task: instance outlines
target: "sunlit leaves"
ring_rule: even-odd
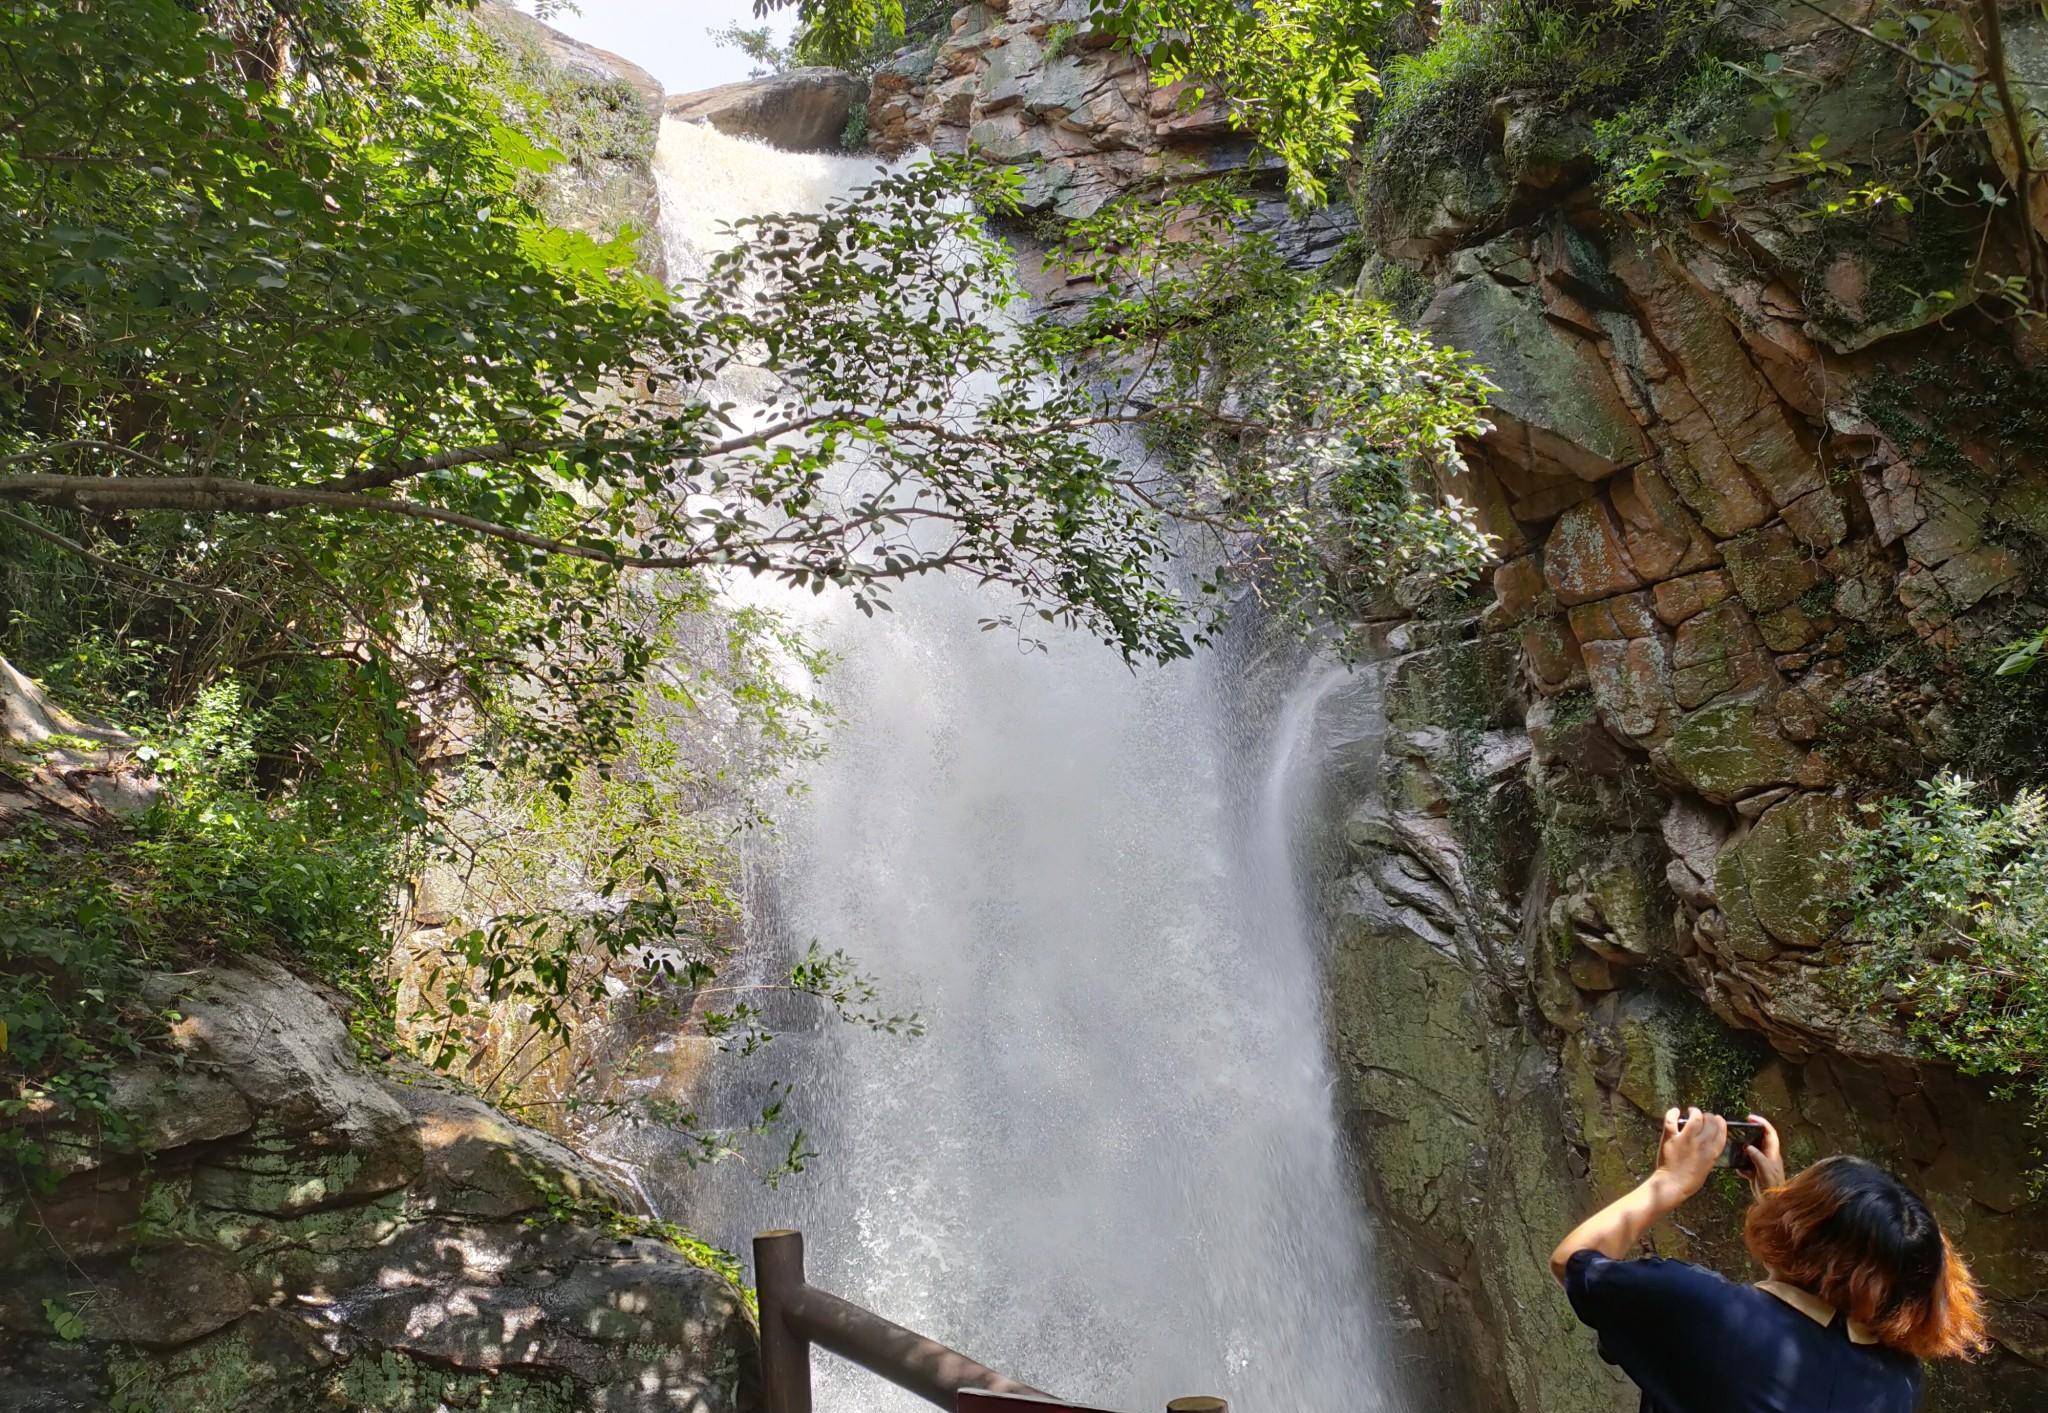
[[[711,680],[673,673],[679,620],[704,624],[717,577],[754,574],[880,612],[902,579],[950,572],[981,584],[994,622],[1029,637],[1053,623],[1095,634],[1134,660],[1182,657],[1215,625],[1228,581],[1313,618],[1341,606],[1349,571],[1468,573],[1484,545],[1467,517],[1422,489],[1478,424],[1483,387],[1468,366],[1377,310],[1288,271],[1225,191],[1117,204],[1077,226],[1059,254],[1077,301],[1055,315],[1033,307],[990,218],[1016,215],[1019,173],[956,158],[896,170],[820,212],[743,221],[730,251],[672,293],[632,270],[634,242],[556,230],[534,194],[542,170],[588,155],[544,117],[463,17],[367,0],[316,5],[297,67],[252,82],[233,36],[176,0],[89,7],[34,0],[0,15],[0,50],[31,80],[0,93],[0,301],[18,335],[0,349],[0,488],[10,545],[34,542],[69,579],[10,627],[135,713],[177,719],[231,678],[238,709],[273,724],[249,763],[274,793],[225,793],[202,822],[265,890],[285,850],[254,847],[302,801],[350,800],[364,838],[416,837],[517,882],[572,880],[575,907],[538,883],[453,923],[417,994],[434,1058],[472,1064],[496,1018],[554,1045],[612,997],[707,993],[734,918],[727,814],[683,808],[704,774],[670,753],[664,710],[726,720],[800,753],[802,713],[756,654],[773,625],[748,624],[742,662]],[[860,1023],[911,1029],[828,950],[778,982]],[[703,1024],[751,1035],[750,1000],[707,1000]],[[68,559],[35,533],[60,528],[96,558]],[[70,499],[36,500],[51,475]]]
[[[794,8],[799,29],[799,57],[806,62],[845,66],[855,61],[875,40],[902,36],[905,28],[904,0],[754,0],[757,17],[778,9]]]
[[[1969,779],[1945,773],[1923,783],[1918,795],[1867,808],[1870,820],[1852,832],[1845,853],[1853,874],[1851,935],[1858,944],[1854,975],[1866,996],[1904,1013],[1919,1040],[1967,1073],[2002,1077],[2029,1094],[2038,1115],[2048,1115],[2048,796],[2026,788],[2003,802]]]
[[[1472,573],[1487,555],[1487,540],[1465,508],[1431,490],[1434,473],[1452,473],[1462,464],[1457,443],[1481,430],[1487,384],[1463,354],[1434,344],[1380,307],[1288,269],[1271,243],[1244,229],[1249,206],[1227,187],[1212,184],[1163,200],[1147,192],[1111,204],[1074,226],[1054,258],[1068,276],[1098,288],[1074,318],[1040,328],[1061,359],[1094,369],[1113,390],[1104,409],[1140,427],[1156,454],[1148,464],[1125,470],[1133,495],[1183,523],[1180,534],[1205,542],[1194,558],[1214,563],[1284,613],[1341,616],[1348,595],[1416,574],[1456,581]]]
[[[1232,125],[1245,130],[1285,164],[1292,190],[1305,203],[1325,200],[1328,175],[1348,157],[1362,99],[1378,92],[1378,77],[1369,56],[1395,6],[1346,0],[1093,0],[1093,24],[1144,54],[1156,83],[1184,84],[1183,101],[1193,106],[1211,98],[1223,103]]]

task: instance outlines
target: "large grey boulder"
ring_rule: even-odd
[[[0,657],[0,827],[13,817],[35,815],[66,828],[104,826],[146,810],[156,797],[157,783],[135,765],[136,740],[117,730],[73,716],[49,700],[40,686]]]
[[[838,148],[854,109],[867,98],[867,84],[840,69],[809,67],[669,98],[665,109],[672,120],[706,122],[724,133],[757,139],[787,151],[824,151]]]
[[[31,1198],[0,1173],[0,1409],[81,1410],[115,1406],[178,1413],[304,1413],[341,1408],[417,1413],[455,1407],[559,1413],[753,1413],[755,1332],[742,1290],[660,1238],[669,1229],[625,1215],[626,1198],[575,1152],[435,1077],[396,1064],[376,1074],[359,1061],[333,997],[275,963],[252,956],[150,981],[149,998],[172,1015],[169,1055],[137,1058],[115,1076],[112,1104],[128,1121],[118,1142],[93,1129],[45,1121],[57,1184]]]

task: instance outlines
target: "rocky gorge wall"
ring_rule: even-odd
[[[1022,168],[1035,214],[1056,222],[1126,190],[1252,168],[1261,221],[1302,264],[1364,265],[1360,283],[1485,363],[1497,385],[1494,423],[1457,490],[1481,508],[1504,553],[1485,593],[1383,623],[1348,719],[1370,722],[1337,758],[1328,1025],[1415,1405],[1536,1413],[1624,1413],[1635,1395],[1598,1363],[1542,1264],[1555,1237],[1584,1209],[1635,1181],[1666,1103],[1762,1108],[1783,1122],[1796,1161],[1847,1148],[1895,1166],[1931,1197],[1990,1288],[2000,1352],[1980,1365],[1939,1373],[1931,1408],[2021,1413],[2048,1405],[2048,1216],[2030,1196],[2024,1115],[1915,1051],[1838,992],[1831,835],[1864,799],[2005,738],[1966,655],[2048,615],[2036,584],[2048,520],[2038,427],[1994,328],[1933,321],[1900,291],[1954,262],[1910,227],[1847,243],[1724,222],[1645,239],[1589,190],[1588,134],[1571,112],[1509,93],[1395,172],[1363,153],[1352,202],[1302,217],[1215,105],[1187,109],[1087,26],[1087,0],[1011,0],[962,6],[946,33],[876,73],[865,119],[877,151],[976,149]],[[55,1193],[0,1200],[0,1406],[31,1408],[748,1408],[753,1335],[739,1292],[633,1222],[595,1218],[622,1199],[569,1150],[419,1076],[362,1069],[327,996],[256,961],[210,978],[159,977],[159,1000],[180,1013],[177,1060],[122,1075],[116,1095],[140,1122],[129,1147],[76,1143]],[[486,18],[570,124],[550,197],[564,221],[603,234],[656,228],[648,156],[662,98],[643,73],[493,10]],[[1766,40],[1833,73],[1828,100],[1869,139],[1896,144],[1910,116],[1848,51],[1788,9]],[[1657,1234],[1659,1249],[1740,1269],[1738,1192],[1717,1189]],[[84,763],[61,756],[30,809],[107,808],[121,791]]]
[[[1360,167],[1357,196],[1372,246],[1362,284],[1405,301],[1422,327],[1475,355],[1494,380],[1493,423],[1456,490],[1480,507],[1505,556],[1480,602],[1408,625],[1388,642],[1387,737],[1376,788],[1345,821],[1356,865],[1334,894],[1336,1030],[1374,1200],[1415,1272],[1407,1287],[1421,1326],[1491,1360],[1439,1362],[1452,1390],[1480,1406],[1585,1410],[1633,1407],[1634,1395],[1588,1378],[1584,1343],[1541,1268],[1547,1249],[1576,1213],[1633,1185],[1654,1149],[1656,1118],[1672,1102],[1763,1111],[1782,1124],[1794,1163],[1845,1150],[1882,1161],[1926,1194],[1985,1282],[2000,1350],[1981,1364],[1936,1370],[1931,1409],[2048,1407],[2048,1213],[2031,1195],[2025,1112],[1920,1056],[1894,1017],[1873,1014],[1839,983],[1854,946],[1838,931],[1847,878],[1834,853],[1855,811],[1947,763],[2003,775],[2032,743],[2031,702],[1986,676],[1980,657],[2042,618],[2044,431],[2018,331],[1966,316],[1944,325],[1907,293],[1913,280],[1955,280],[1970,251],[1930,217],[1830,228],[1784,216],[1785,203],[1649,234],[1617,218],[1587,191],[1583,125],[1507,94],[1472,142]],[[1757,18],[1753,42],[1820,79],[1838,134],[1871,151],[1906,144],[1914,119],[1888,66],[1870,64],[1840,32],[1793,7]],[[1656,1247],[1741,1272],[1740,1192],[1732,1182],[1658,1231]]]
[[[534,1413],[746,1410],[755,1406],[755,1331],[742,1288],[624,1216],[630,1199],[570,1150],[423,1074],[365,1071],[332,997],[261,958],[191,976],[157,976],[147,1000],[177,1013],[170,1057],[133,1064],[113,1077],[113,1104],[131,1131],[113,1143],[90,1131],[49,1133],[57,1182],[51,1190],[0,1192],[0,1406],[16,1410],[148,1409],[153,1413],[478,1407]]]
[[[106,1119],[71,1116],[50,1099],[7,1120],[40,1148],[39,1170],[0,1173],[0,1408],[36,1413],[113,1408],[138,1413],[232,1413],[489,1408],[505,1412],[742,1413],[757,1407],[755,1317],[735,1270],[672,1227],[637,1216],[636,1200],[576,1153],[447,1082],[351,1036],[345,998],[257,954],[146,976],[136,1003],[165,1022],[163,1041],[116,1063],[107,1076]],[[157,783],[136,767],[133,739],[70,717],[0,659],[0,842],[32,828],[33,847],[50,851],[123,826],[153,802]]]
[[[1487,592],[1379,628],[1377,660],[1355,688],[1381,726],[1351,743],[1339,764],[1342,865],[1329,889],[1331,1039],[1414,1383],[1428,1406],[1562,1413],[1633,1409],[1636,1395],[1597,1361],[1544,1266],[1550,1246],[1580,1213],[1638,1180],[1666,1105],[1690,1101],[1777,1117],[1796,1163],[1845,1150],[1886,1162],[1928,1195],[1986,1283],[2000,1349],[1983,1363],[1936,1371],[1930,1408],[2020,1411],[2048,1406],[2048,1211],[2031,1199],[2024,1112],[1918,1054],[1897,1025],[1842,994],[1835,842],[1856,807],[1952,760],[1996,770],[1991,753],[2034,749],[1969,657],[2039,622],[2048,483],[2038,385],[1994,322],[1937,319],[1909,291],[1952,280],[1970,253],[1938,215],[1835,227],[1734,216],[1647,234],[1603,207],[1592,188],[1591,127],[1567,106],[1512,92],[1483,95],[1440,126],[1403,129],[1398,160],[1362,147],[1351,203],[1300,220],[1268,180],[1260,216],[1305,264],[1356,253],[1362,286],[1479,360],[1496,384],[1493,423],[1453,490],[1480,509],[1502,552]],[[1119,191],[1244,169],[1253,158],[1215,106],[1187,109],[1090,29],[1081,0],[967,4],[940,38],[877,72],[867,122],[880,151],[974,149],[1023,168],[1030,201],[1046,220],[1083,214]],[[1815,75],[1837,140],[1874,153],[1910,143],[1915,117],[1892,71],[1805,10],[1790,5],[1750,17],[1748,41]],[[1741,1270],[1740,1194],[1730,1182],[1657,1232],[1657,1249]]]

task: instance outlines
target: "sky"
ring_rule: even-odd
[[[559,30],[625,58],[654,74],[669,94],[685,93],[748,77],[749,61],[736,49],[714,44],[707,32],[735,22],[750,27],[766,22],[786,41],[794,12],[786,9],[764,21],[755,20],[752,0],[576,0],[577,8],[553,14],[547,22]],[[521,6],[531,11],[531,0]]]

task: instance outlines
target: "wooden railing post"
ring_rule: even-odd
[[[795,1230],[772,1230],[755,1236],[753,1249],[760,1322],[761,1389],[764,1413],[813,1413],[810,1356],[813,1345],[858,1364],[948,1413],[1058,1413],[1099,1413],[1054,1398],[1006,1376],[946,1346],[810,1284],[805,1277],[803,1236]],[[1168,1405],[1168,1413],[1229,1413],[1223,1398],[1199,1396],[1176,1399]]]
[[[773,1230],[756,1235],[753,1245],[760,1323],[760,1354],[764,1413],[812,1413],[810,1342],[794,1330],[787,1317],[789,1302],[805,1288],[803,1237],[794,1230]]]

